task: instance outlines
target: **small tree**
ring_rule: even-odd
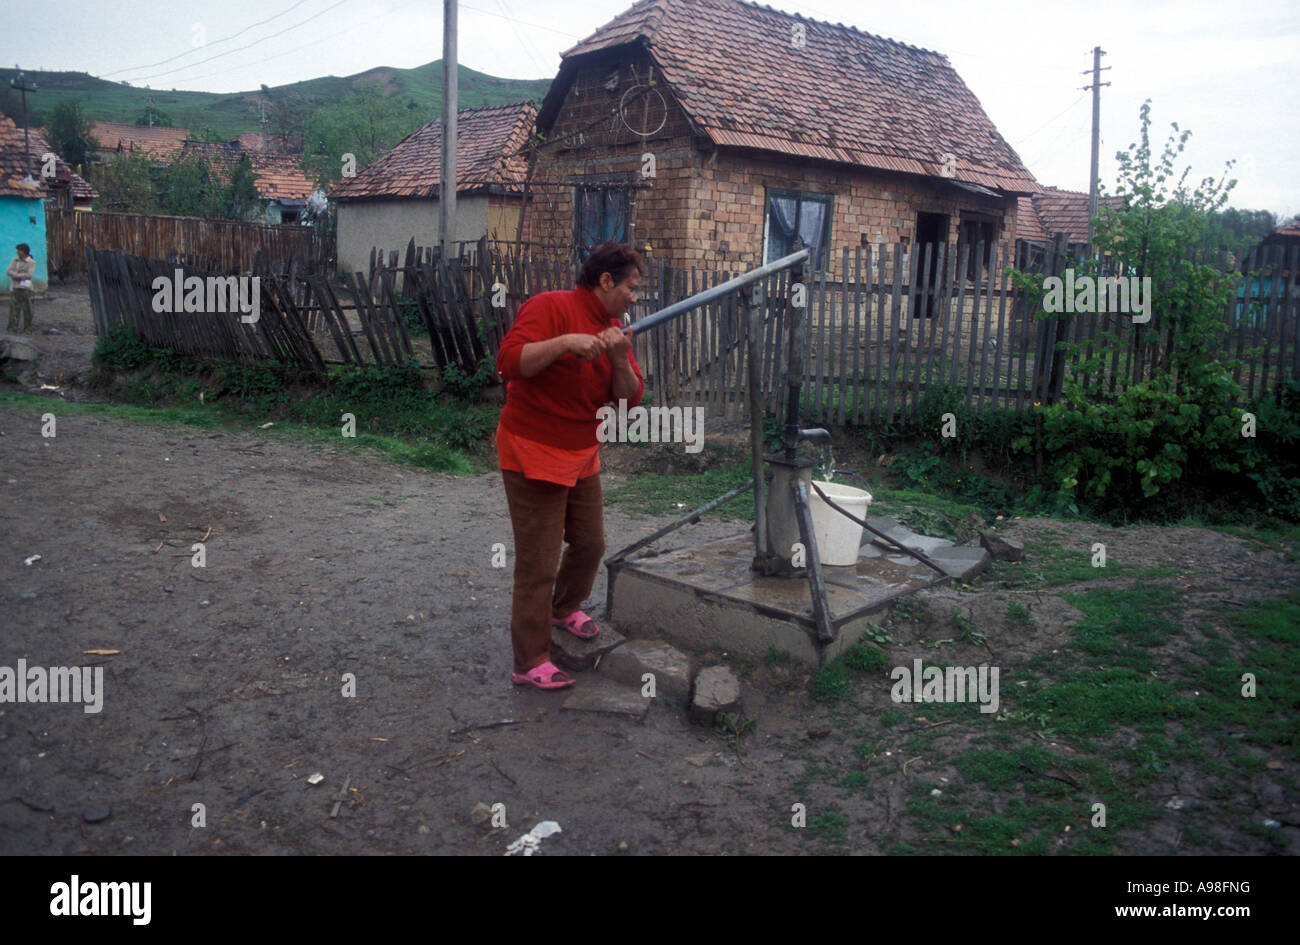
[[[92,165],[88,171],[89,179],[99,194],[93,203],[93,209],[101,211],[139,213],[158,213],[159,204],[155,191],[154,171],[151,162],[143,155],[120,152],[113,155],[104,165]]]
[[[324,188],[342,179],[342,155],[353,154],[357,171],[373,161],[421,124],[418,113],[407,108],[375,83],[367,83],[351,92],[336,106],[319,110],[308,115],[303,124],[304,152],[302,168]]]
[[[1125,322],[1119,331],[1088,339],[1095,356],[1081,363],[1077,375],[1103,376],[1115,361],[1130,367],[1164,336],[1165,356],[1112,400],[1105,399],[1100,387],[1086,391],[1075,376],[1066,377],[1061,401],[1041,408],[1042,442],[1063,504],[1073,506],[1077,498],[1113,515],[1178,510],[1180,494],[1250,468],[1254,461],[1239,432],[1243,393],[1222,350],[1223,315],[1240,279],[1226,253],[1219,253],[1222,228],[1215,215],[1223,208],[1236,180],[1205,178],[1194,187],[1188,185],[1189,168],[1176,175],[1175,166],[1190,134],[1175,125],[1160,155],[1155,157],[1150,144],[1150,102],[1142,105],[1140,140],[1117,155],[1119,209],[1103,207],[1096,221],[1095,258],[1073,262],[1076,273],[1099,275],[1105,267],[1119,267],[1126,277],[1150,278],[1151,322]]]
[[[208,162],[198,154],[182,154],[167,169],[161,177],[159,198],[161,211],[167,214],[183,216],[221,217],[225,202],[224,188]]]
[[[174,121],[168,113],[154,107],[145,109],[138,113],[133,122],[136,125],[150,125],[157,127],[169,128],[174,127]]]
[[[244,154],[232,170],[229,183],[223,193],[223,215],[229,218],[245,220],[254,217],[260,212],[262,199],[256,187],[256,174],[252,171],[250,159]]]
[[[64,99],[58,102],[53,108],[48,125],[51,146],[55,147],[62,158],[71,164],[79,166],[87,163],[92,152],[98,148],[98,144],[91,134],[90,124],[83,113],[80,101]]]

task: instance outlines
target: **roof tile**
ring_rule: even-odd
[[[91,133],[102,151],[123,151],[129,153],[142,153],[156,160],[170,161],[181,153],[185,142],[189,137],[189,131],[182,128],[170,128],[98,121],[91,123]]]
[[[495,185],[512,192],[521,192],[527,176],[527,162],[522,150],[534,125],[537,109],[531,102],[518,103],[457,111],[457,191],[464,192]],[[350,180],[346,180],[331,191],[329,198],[342,201],[378,198],[426,198],[436,196],[441,182],[441,118],[418,129]]]
[[[1053,187],[1047,187],[1040,193],[1033,195],[1032,202],[1048,240],[1058,233],[1066,233],[1068,243],[1085,243],[1088,239],[1089,222],[1088,205],[1090,196],[1086,193],[1063,190]],[[1118,197],[1109,197],[1100,199],[1100,204],[1116,209],[1122,207],[1124,201]]]
[[[1013,149],[1004,141],[978,102],[943,55],[836,24],[829,24],[738,0],[642,0],[563,55],[567,65],[577,57],[637,42],[644,44],[691,120],[717,145],[754,148],[881,169],[939,176],[947,154],[956,156],[956,180],[1010,192],[1034,193],[1038,186]],[[568,88],[556,82],[543,108],[543,123],[548,125]],[[803,44],[794,45],[801,28]]]

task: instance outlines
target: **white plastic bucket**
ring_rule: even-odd
[[[816,492],[812,490],[810,507],[821,564],[833,566],[856,566],[861,544],[863,527],[826,504]],[[829,499],[858,518],[865,519],[872,496],[864,490],[836,483],[816,482]]]

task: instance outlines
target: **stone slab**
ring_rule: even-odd
[[[691,656],[663,641],[644,639],[633,639],[614,649],[601,659],[597,672],[619,683],[641,689],[644,683],[643,676],[648,673],[654,676],[656,696],[668,696],[685,704],[690,697],[692,674]]]
[[[626,638],[610,627],[597,621],[601,628],[597,637],[590,640],[584,640],[563,629],[552,629],[551,652],[552,661],[561,668],[573,672],[581,672],[591,669],[595,664],[597,659],[624,643]]]
[[[985,548],[970,546],[955,546],[947,549],[941,549],[931,556],[932,560],[945,570],[947,574],[955,580],[967,582],[987,569],[991,562],[991,556]]]
[[[0,334],[0,360],[10,360],[24,362],[38,361],[42,355],[41,350],[26,338],[9,334]]]
[[[707,724],[713,724],[719,712],[736,713],[740,708],[740,684],[734,673],[727,666],[710,666],[703,669],[697,674],[689,714],[692,721]]]
[[[562,706],[562,710],[606,713],[622,715],[640,719],[644,717],[653,699],[642,696],[640,687],[633,688],[599,676],[592,676],[579,680]]]
[[[1023,542],[1004,536],[992,531],[980,531],[980,545],[987,549],[995,560],[1012,561],[1018,561],[1022,559],[1024,554],[1024,547]]]

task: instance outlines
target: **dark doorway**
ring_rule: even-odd
[[[914,250],[913,271],[919,273],[915,283],[916,290],[912,298],[912,318],[920,318],[924,312],[931,316],[937,311],[937,300],[935,296],[939,273],[938,244],[947,244],[949,219],[946,214],[919,212],[917,216],[916,237]]]

